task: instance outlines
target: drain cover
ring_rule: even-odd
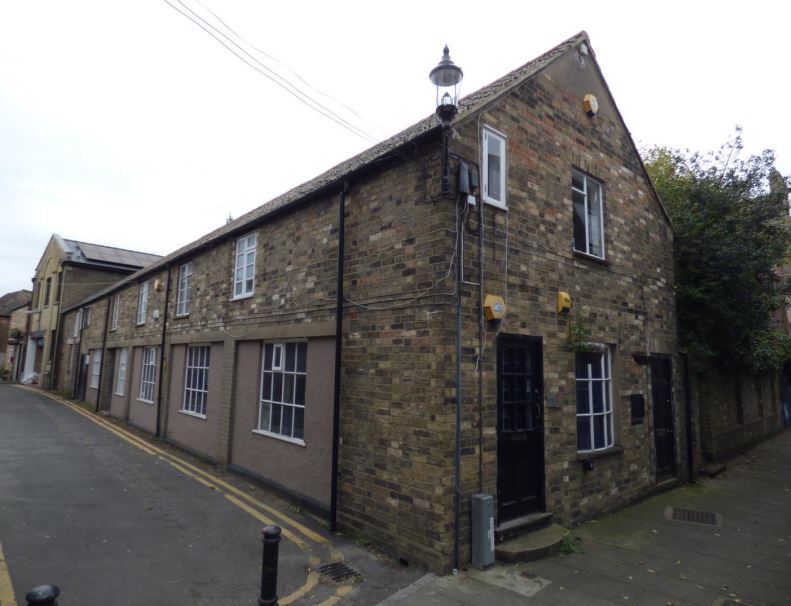
[[[704,511],[673,507],[667,507],[665,511],[665,517],[669,520],[721,527],[722,525],[722,516],[714,512]]]
[[[338,583],[350,579],[357,581],[361,576],[358,572],[351,568],[346,564],[342,562],[334,562],[331,563],[320,565],[317,569],[322,577],[333,582]]]

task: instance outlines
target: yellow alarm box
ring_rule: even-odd
[[[566,292],[558,291],[557,296],[557,313],[567,314],[570,312],[571,306],[571,299],[570,295]]]
[[[484,300],[484,310],[485,316],[488,321],[498,320],[502,320],[506,313],[506,306],[503,298],[497,295],[488,294]]]

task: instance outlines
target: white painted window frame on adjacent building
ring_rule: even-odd
[[[211,349],[209,345],[187,346],[184,380],[184,391],[181,412],[205,419],[207,414],[208,384],[210,364],[210,355]]]
[[[101,366],[101,352],[100,348],[92,351],[91,368],[91,373],[90,382],[89,386],[94,389],[98,389],[99,387]]]
[[[573,233],[574,250],[601,259],[605,259],[604,216],[603,183],[578,170],[572,170]]]
[[[142,353],[142,359],[139,395],[138,399],[142,402],[154,404],[154,391],[156,379],[157,347],[144,347]]]
[[[490,127],[484,126],[481,133],[482,147],[482,184],[481,191],[483,201],[491,205],[507,209],[507,137],[503,134]]]
[[[251,233],[237,240],[235,244],[233,287],[233,294],[232,299],[239,299],[252,296],[255,284],[255,269],[257,238],[257,233]]]
[[[180,266],[179,270],[178,279],[176,311],[176,316],[185,316],[190,314],[190,304],[192,284],[192,262],[188,262]]]
[[[79,337],[81,329],[82,329],[83,311],[82,309],[79,309],[75,317],[74,328],[73,333],[73,337]]]
[[[576,388],[578,453],[593,452],[609,449],[614,446],[614,424],[612,388],[612,355],[611,348],[607,347],[600,359],[595,362],[589,362],[577,356],[576,363]]]
[[[263,344],[259,407],[258,425],[254,432],[266,435],[297,444],[304,445],[305,413],[307,386],[307,341],[268,343]]]
[[[138,305],[136,323],[139,325],[146,323],[146,318],[148,301],[149,281],[144,281],[139,284]]]
[[[119,356],[118,371],[115,394],[121,396],[123,396],[125,392],[125,388],[127,372],[128,354],[128,348],[123,348],[119,350]]]
[[[120,295],[115,295],[112,299],[112,309],[110,330],[116,330],[118,326],[120,309]]]

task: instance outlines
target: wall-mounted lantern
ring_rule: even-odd
[[[457,114],[458,91],[463,75],[461,68],[454,64],[450,58],[448,46],[445,45],[442,59],[431,71],[429,76],[431,81],[436,86],[436,112],[442,122],[443,136],[442,194],[450,194],[448,145],[448,133],[453,117]]]

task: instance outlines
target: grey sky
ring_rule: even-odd
[[[316,113],[246,65],[161,0],[0,1],[0,293],[25,288],[52,232],[70,238],[164,254],[221,225],[229,213],[236,217],[371,145]],[[774,148],[780,172],[791,175],[791,126],[787,34],[791,5],[784,2],[671,2],[657,3],[525,2],[306,2],[272,3],[235,0],[201,0],[247,40],[289,66],[328,98],[306,88],[316,99],[381,140],[433,112],[434,92],[427,75],[448,42],[452,57],[465,71],[461,94],[472,92],[585,28],[626,123],[638,144],[662,144],[707,151],[727,140],[737,123],[743,126],[747,154]],[[203,10],[197,0],[181,0],[198,12]],[[354,108],[364,121],[334,100]],[[268,64],[296,80],[270,60]]]

